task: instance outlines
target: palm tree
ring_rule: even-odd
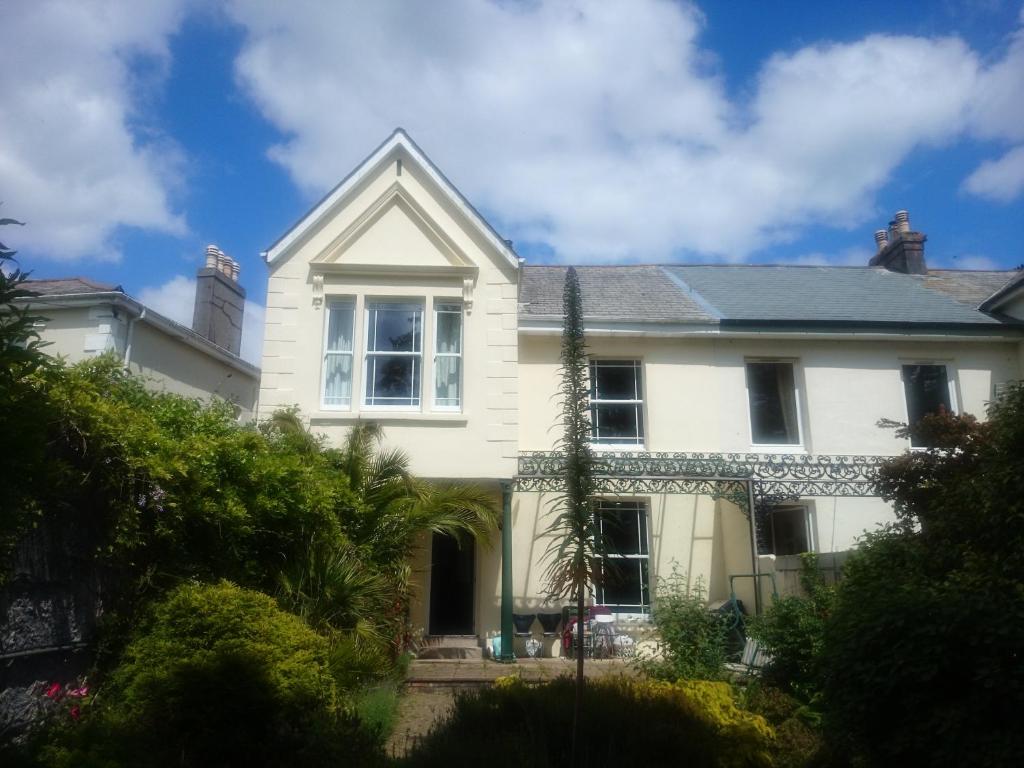
[[[343,531],[363,558],[381,571],[391,582],[394,599],[392,619],[406,620],[407,616],[411,572],[409,561],[424,534],[467,535],[483,542],[488,543],[498,528],[499,512],[493,494],[479,486],[468,484],[438,484],[414,477],[410,472],[408,455],[400,448],[382,448],[381,443],[383,432],[378,424],[367,423],[353,426],[340,450],[327,452],[332,465],[343,474],[356,501],[351,507],[338,511]]]

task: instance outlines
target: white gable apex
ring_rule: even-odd
[[[387,162],[394,151],[400,148],[433,182],[437,188],[479,233],[513,268],[518,269],[518,258],[509,246],[461,194],[402,129],[398,127],[392,135],[318,203],[295,225],[263,254],[267,263],[272,263],[308,233],[329,218],[346,196],[366,178]]]

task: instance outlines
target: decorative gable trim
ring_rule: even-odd
[[[368,176],[391,160],[392,155],[402,149],[412,162],[418,163],[422,170],[465,218],[513,269],[519,269],[519,259],[509,245],[497,233],[401,128],[397,128],[388,139],[318,203],[295,225],[262,254],[268,264],[272,263],[299,241],[312,229],[333,214],[344,198]]]
[[[393,208],[399,207],[441,253],[450,265],[423,266],[403,265],[402,270],[427,270],[431,272],[449,273],[469,269],[475,274],[477,266],[444,230],[430,216],[425,209],[396,181],[348,227],[325,248],[323,252],[311,261],[310,266],[314,271],[326,269],[330,265],[339,270],[364,272],[387,271],[387,265],[368,263],[363,264],[341,261],[341,257],[356,241]]]

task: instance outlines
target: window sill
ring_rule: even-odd
[[[799,445],[751,445],[749,449],[749,453],[802,455],[808,455],[806,447]]]
[[[647,452],[645,445],[595,443],[588,443],[592,452],[632,452],[643,453]]]
[[[348,423],[356,423],[362,421],[388,423],[421,423],[425,422],[434,423],[459,424],[464,425],[468,422],[468,414],[464,412],[447,412],[380,410],[364,410],[360,411],[317,411],[310,415],[311,424]]]

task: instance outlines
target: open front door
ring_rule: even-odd
[[[475,635],[474,618],[475,541],[469,536],[458,537],[435,533],[432,538],[429,629],[430,635]]]

